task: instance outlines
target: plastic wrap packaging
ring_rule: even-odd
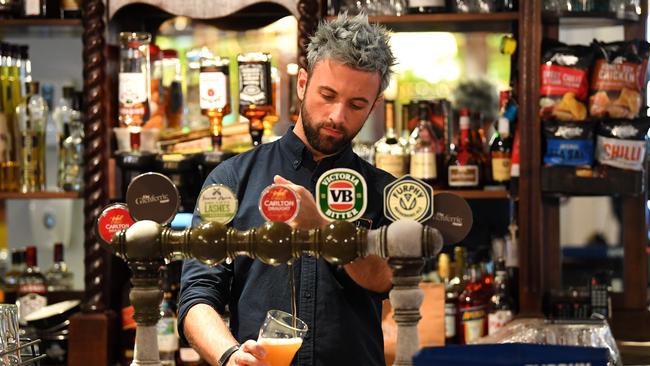
[[[605,320],[566,321],[552,321],[536,318],[516,319],[494,334],[478,339],[474,344],[528,343],[535,344],[592,347],[606,348],[609,352],[609,359],[608,366],[623,366],[622,360],[609,326]]]

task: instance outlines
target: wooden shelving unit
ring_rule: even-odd
[[[81,19],[61,19],[39,18],[27,18],[25,19],[4,19],[0,20],[0,27],[82,27]]]
[[[564,12],[560,13],[546,12],[542,12],[542,22],[546,25],[558,25],[570,27],[591,27],[613,25],[620,25],[639,21],[639,15],[635,13],[618,14],[610,12]]]
[[[464,32],[481,31],[508,32],[512,31],[512,23],[519,20],[519,12],[498,12],[496,13],[444,13],[422,14],[409,14],[401,16],[372,16],[368,18],[370,22],[385,25],[393,31],[449,31]],[[328,17],[329,20],[335,17]]]
[[[0,192],[0,200],[13,199],[72,199],[81,198],[81,194],[78,192],[38,192],[30,193],[8,192]]]
[[[452,193],[462,197],[466,199],[477,199],[481,200],[498,199],[508,199],[510,196],[509,191],[505,190],[435,190],[434,194],[445,192]]]

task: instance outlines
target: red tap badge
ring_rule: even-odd
[[[260,197],[259,206],[260,213],[267,221],[284,222],[291,221],[297,215],[299,208],[299,199],[297,193],[292,189],[283,185],[275,185],[275,184],[266,188],[262,193]]]
[[[97,222],[97,232],[99,236],[105,243],[110,244],[114,235],[121,230],[129,228],[134,222],[130,214],[126,205],[119,203],[108,205],[103,211]]]

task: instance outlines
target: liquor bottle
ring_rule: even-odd
[[[401,111],[401,123],[399,129],[400,143],[405,146],[405,149],[407,149],[407,161],[408,159],[408,146],[410,135],[412,131],[409,129],[410,109],[410,104],[402,104]]]
[[[47,291],[46,279],[40,271],[37,265],[37,249],[33,246],[27,246],[25,253],[25,259],[26,267],[18,279],[17,302],[19,306],[20,320],[24,322],[26,316],[46,306],[47,302],[45,295]]]
[[[290,119],[292,123],[296,123],[300,114],[301,104],[300,100],[297,94],[297,75],[299,71],[299,67],[296,63],[291,63],[287,65],[287,73],[289,77],[289,93],[290,97],[288,98],[289,102],[289,109]]]
[[[248,119],[250,124],[250,132],[253,143],[256,146],[262,143],[264,128],[263,120],[266,115],[272,112],[274,108],[272,94],[271,65],[271,55],[267,53],[257,52],[251,53],[241,54],[237,56],[239,76],[239,113]]]
[[[163,112],[165,119],[165,126],[168,128],[181,129],[183,108],[183,100],[181,80],[181,64],[176,50],[170,49],[162,50],[162,86],[164,102],[164,108]]]
[[[16,103],[22,100],[22,96],[27,95],[21,91],[27,87],[24,85],[21,89],[21,84],[24,84],[21,79],[21,75],[20,71],[22,67],[21,64],[22,63],[20,49],[19,45],[10,45],[10,54],[11,58],[10,65],[10,81],[12,100]]]
[[[27,93],[23,100],[16,108],[16,115],[15,116],[20,137],[20,191],[24,193],[42,191],[45,185],[45,129],[48,113],[48,108],[46,102],[39,94],[39,83],[35,81],[27,83]]]
[[[375,166],[389,173],[398,178],[408,173],[407,169],[406,152],[403,145],[400,142],[394,128],[394,101],[387,101],[385,103],[385,134],[380,140],[375,143],[374,148]]]
[[[271,142],[280,137],[273,134],[273,127],[280,119],[277,113],[281,108],[279,101],[280,101],[278,92],[281,78],[278,68],[271,66],[271,85],[272,107],[269,111],[263,118],[263,134],[262,143]]]
[[[478,265],[471,265],[469,272],[469,279],[463,291],[458,298],[458,323],[458,339],[460,344],[468,344],[486,335],[487,333],[487,301],[480,273],[480,269]]]
[[[495,260],[494,294],[491,296],[490,303],[490,308],[488,316],[488,333],[489,335],[493,334],[503,327],[513,319],[513,309],[512,300],[510,296],[510,292],[505,262],[505,258],[500,257]]]
[[[505,252],[506,268],[510,285],[511,298],[513,302],[513,310],[515,314],[519,312],[519,265],[518,242],[517,232],[518,228],[516,220],[515,202],[512,198],[510,201],[510,223],[508,227],[508,233],[506,236],[506,248]]]
[[[472,149],[470,135],[470,118],[468,109],[461,109],[460,113],[459,122],[460,130],[459,143],[458,147],[452,150],[449,157],[447,172],[448,184],[450,188],[466,188],[473,189],[480,187],[480,159],[475,151]]]
[[[212,140],[213,151],[220,151],[222,144],[222,125],[223,117],[231,112],[229,80],[229,59],[219,57],[201,58],[201,69],[199,79],[200,107],[203,115],[207,116],[209,120]]]
[[[420,101],[418,104],[418,124],[413,131],[410,137],[409,145],[410,153],[410,174],[414,177],[420,179],[433,186],[438,185],[438,172],[436,152],[439,144],[435,133],[432,127],[429,115],[429,106],[427,101]]]
[[[408,13],[441,13],[446,11],[447,9],[445,0],[409,0],[408,5]]]
[[[47,288],[48,292],[59,291],[65,291],[72,290],[73,282],[73,274],[69,269],[64,259],[64,251],[63,244],[59,242],[54,244],[54,254],[52,267],[46,272]]]
[[[451,283],[451,279],[452,273],[450,263],[450,259],[448,255],[442,252],[439,257],[438,267],[439,275],[442,279],[445,285],[445,308],[444,313],[445,335],[445,344],[453,344],[457,343],[456,321],[457,311],[458,297],[460,294],[458,287]]]
[[[136,33],[132,32],[120,32],[120,62],[118,95],[119,103],[119,120],[121,125],[129,128],[131,149],[134,153],[140,150],[140,133],[141,127],[149,118],[150,111],[149,104],[151,87],[150,86],[150,63],[149,46],[151,39],[151,34],[143,32]]]
[[[21,95],[26,95],[25,83],[32,81],[31,70],[31,61],[29,57],[29,46],[25,45],[19,46],[20,58],[20,63],[19,70],[21,91]]]
[[[61,18],[70,19],[76,19],[81,17],[81,13],[80,6],[81,1],[77,0],[60,0],[60,8]]]
[[[179,340],[176,328],[176,316],[173,307],[172,295],[170,291],[165,291],[163,301],[161,305],[161,317],[157,324],[157,335],[160,361],[163,366],[175,366],[177,354],[179,350]]]
[[[10,269],[6,272],[4,280],[5,284],[5,289],[6,293],[5,299],[10,302],[15,300],[16,295],[18,288],[18,281],[20,276],[23,272],[25,268],[25,249],[14,249],[11,255],[12,263]]]
[[[68,135],[65,139],[62,144],[63,155],[62,156],[63,163],[62,182],[62,187],[64,191],[69,191],[80,192],[83,188],[83,160],[84,150],[83,143],[84,135],[83,122],[81,118],[81,93],[76,93],[73,102],[71,118],[68,127]]]
[[[10,50],[10,44],[2,42],[0,45],[1,59],[1,68],[0,81],[2,89],[2,98],[3,110],[8,113],[13,114],[15,103],[12,97],[11,87],[10,72],[11,65],[13,62]]]
[[[74,113],[77,113],[72,108],[72,104],[74,96],[74,87],[70,86],[64,86],[62,90],[62,96],[58,101],[52,113],[52,119],[54,122],[56,129],[57,145],[59,154],[58,162],[59,162],[57,178],[57,186],[59,190],[63,190],[64,164],[64,152],[63,143],[70,133],[70,124]]]
[[[29,18],[44,17],[47,15],[47,0],[23,0],[21,10],[21,16],[25,18]]]
[[[509,122],[507,118],[502,116],[498,120],[497,132],[494,135],[490,145],[491,168],[492,174],[491,179],[494,183],[506,185],[510,182],[511,172],[511,163],[512,151],[511,140],[509,135],[510,131]]]

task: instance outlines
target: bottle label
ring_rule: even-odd
[[[434,152],[413,152],[411,155],[410,169],[411,175],[416,178],[423,179],[436,179],[437,177],[436,157]]]
[[[19,315],[21,320],[25,320],[26,317],[34,312],[43,308],[47,305],[47,298],[39,293],[44,294],[46,289],[44,284],[30,284],[26,285],[21,285],[19,289],[19,293],[25,293],[25,291],[34,290],[39,290],[38,293],[34,291],[18,298],[19,310]]]
[[[451,303],[447,303],[449,304],[445,304],[445,338],[452,338],[456,336],[456,318],[457,310],[455,304]]]
[[[466,166],[449,166],[448,171],[448,176],[449,186],[454,187],[475,187],[479,185],[479,170],[478,166],[474,165],[468,165]]]
[[[157,335],[158,345],[159,351],[164,352],[174,352],[179,349],[179,342],[178,337],[176,331],[176,319],[173,317],[163,317],[158,321],[157,326]]]
[[[511,158],[507,157],[508,158],[498,158],[494,157],[496,158],[492,158],[492,170],[493,180],[497,182],[502,182],[509,181],[511,177]]]
[[[200,108],[204,110],[209,109],[222,109],[228,104],[227,95],[227,80],[226,75],[222,72],[201,72],[199,77],[200,101]]]
[[[265,65],[261,64],[239,64],[239,71],[240,99],[240,105],[247,105],[251,104],[262,105],[267,105],[267,95],[266,84]]]
[[[464,338],[462,343],[468,344],[486,335],[485,333],[487,320],[484,305],[475,307],[460,309],[461,326],[463,331]]]
[[[118,91],[120,107],[119,115],[136,115],[145,116],[145,108],[144,104],[147,100],[147,94],[146,79],[144,73],[127,73],[123,72],[119,74],[119,91]]]
[[[445,0],[409,0],[408,4],[410,8],[421,7],[442,8],[446,7],[445,6]]]
[[[386,153],[375,153],[375,161],[376,167],[385,171],[398,178],[406,174],[406,163],[404,157],[405,156]]]
[[[61,4],[61,7],[66,11],[77,11],[80,9],[78,0],[63,0]]]
[[[509,322],[513,319],[513,315],[511,310],[497,310],[496,312],[488,314],[488,334],[491,335],[495,333],[502,328]]]
[[[24,4],[24,9],[26,17],[27,16],[36,16],[41,15],[40,13],[40,9],[39,5],[40,1],[38,0],[26,0]]]

